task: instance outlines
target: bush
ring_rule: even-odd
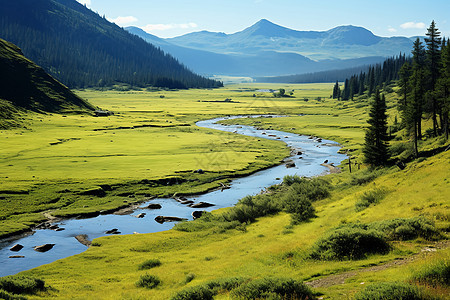
[[[136,282],[136,286],[141,287],[147,288],[148,289],[152,289],[158,286],[161,282],[159,278],[157,276],[146,274],[147,275],[142,275],[138,281]]]
[[[198,286],[186,289],[185,289],[179,292],[172,297],[171,300],[213,300],[214,294],[214,292],[210,289],[205,286]]]
[[[289,186],[291,191],[298,194],[302,194],[306,196],[312,202],[328,197],[329,195],[330,184],[326,180],[319,178],[311,178],[300,177],[296,175],[292,176],[284,176],[283,183],[287,186]]]
[[[383,235],[373,230],[367,230],[366,228],[360,227],[354,224],[349,224],[335,229],[328,233],[317,241],[314,245],[310,253],[310,257],[314,259],[331,260],[354,259],[359,259],[364,257],[369,254],[385,253],[389,251],[389,246]]]
[[[435,286],[441,285],[446,286],[450,286],[450,259],[444,259],[435,262],[429,265],[425,265],[421,270],[417,271],[413,274],[413,280],[422,283],[426,283]]]
[[[372,229],[383,232],[389,240],[411,240],[419,237],[423,238],[427,240],[433,240],[438,239],[442,236],[437,230],[434,225],[432,221],[422,216],[418,217],[414,217],[409,219],[401,218],[390,220],[375,222],[369,225]]]
[[[276,203],[269,196],[265,195],[260,195],[258,196],[247,196],[239,200],[235,207],[231,208],[230,210],[223,214],[224,219],[230,222],[233,221],[238,221],[241,223],[249,223],[254,222],[256,218],[276,213],[280,211],[280,209]]]
[[[28,299],[26,297],[13,295],[3,290],[0,290],[0,299],[9,300],[24,300]]]
[[[139,270],[145,270],[160,266],[161,264],[160,260],[156,259],[150,259],[140,264],[138,267]]]
[[[284,200],[285,209],[287,212],[292,214],[292,224],[298,224],[302,222],[306,221],[315,216],[315,210],[310,201],[305,195],[300,194],[296,194],[291,192],[287,194]]]
[[[231,291],[231,295],[239,299],[312,299],[313,297],[311,290],[303,282],[299,282],[292,279],[272,278],[264,278],[262,279],[258,279],[239,286]]]
[[[371,204],[375,204],[379,203],[382,199],[384,199],[387,194],[387,190],[377,188],[377,189],[372,190],[364,192],[360,199],[356,202],[355,207],[357,212],[364,210],[364,209],[369,207]]]
[[[0,290],[3,290],[9,293],[16,294],[33,294],[39,291],[45,290],[45,282],[42,280],[30,277],[22,276],[7,276],[0,279]]]
[[[190,282],[195,279],[196,275],[194,273],[190,273],[186,275],[184,282],[186,284]]]
[[[362,185],[368,183],[372,181],[376,178],[381,175],[381,171],[380,170],[366,169],[365,170],[358,172],[354,173],[350,181],[350,185]]]
[[[405,283],[377,283],[369,286],[355,295],[355,300],[384,300],[388,299],[393,300],[418,300],[429,299],[422,295],[417,286],[413,286]]]
[[[220,279],[212,281],[206,283],[205,286],[210,289],[216,294],[220,291],[230,291],[238,287],[244,283],[248,281],[248,279],[240,277],[234,277],[230,278]]]

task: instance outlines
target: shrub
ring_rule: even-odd
[[[249,223],[254,222],[256,218],[276,213],[280,211],[280,209],[276,203],[269,196],[265,195],[258,196],[247,196],[239,200],[235,207],[231,208],[230,210],[223,214],[224,219],[228,221],[238,221],[241,223]]]
[[[355,295],[355,300],[383,300],[387,299],[394,300],[418,300],[429,299],[422,295],[417,286],[413,286],[405,283],[377,283],[369,286]]]
[[[13,295],[3,290],[0,290],[0,299],[9,300],[25,300],[28,298],[21,296]]]
[[[429,284],[433,286],[441,285],[446,286],[450,286],[450,259],[442,259],[428,265],[425,265],[421,270],[414,272],[412,279],[416,281],[421,283],[425,283]]]
[[[401,142],[397,143],[393,143],[389,148],[389,152],[390,151],[392,157],[394,157],[398,156],[404,152],[407,151],[408,153],[412,151],[410,150],[414,151],[413,150],[411,146],[410,143],[406,143]]]
[[[429,240],[433,240],[442,237],[435,227],[432,221],[422,216],[418,217],[414,217],[409,219],[401,218],[396,219],[377,222],[370,224],[370,228],[383,232],[389,240],[409,240],[414,239],[420,237]]]
[[[354,173],[350,181],[350,185],[362,185],[368,183],[372,181],[376,178],[381,175],[381,171],[380,170],[366,169],[365,170],[358,172]]]
[[[171,300],[213,300],[214,294],[214,292],[210,289],[205,286],[198,286],[186,289],[185,289],[179,292],[172,297]]]
[[[220,279],[212,281],[206,283],[205,286],[210,289],[216,294],[220,291],[222,290],[226,291],[230,291],[238,287],[244,283],[248,281],[248,279],[241,277],[234,277],[230,278]]]
[[[150,259],[140,264],[138,267],[139,270],[145,270],[160,266],[161,264],[160,260],[156,259]]]
[[[292,214],[292,223],[297,224],[306,221],[311,218],[315,216],[315,210],[310,201],[305,195],[301,194],[296,194],[291,192],[287,194],[284,200],[285,209],[287,212]]]
[[[190,273],[186,275],[184,282],[186,284],[190,282],[195,279],[196,275],[194,273]]]
[[[314,259],[332,260],[351,259],[357,259],[364,258],[367,254],[385,253],[389,251],[389,246],[383,235],[373,230],[368,230],[365,228],[353,224],[344,225],[333,230],[326,234],[315,243],[310,253],[310,257]]]
[[[30,277],[22,276],[7,276],[0,279],[0,290],[3,290],[9,293],[16,294],[33,294],[39,291],[45,290],[45,282],[42,280]]]
[[[372,190],[364,192],[360,199],[356,202],[355,207],[358,212],[363,210],[368,207],[372,204],[376,204],[380,202],[381,200],[385,198],[387,192],[386,190],[377,188],[377,189]]]
[[[264,278],[262,279],[257,279],[239,286],[231,291],[231,295],[239,299],[309,299],[313,298],[311,290],[303,282],[299,282],[292,279],[272,278]]]
[[[319,178],[311,178],[300,177],[296,175],[292,176],[284,176],[283,183],[288,186],[289,186],[291,191],[298,194],[302,194],[306,196],[312,202],[328,197],[329,195],[330,184],[326,180]]]
[[[143,274],[137,282],[136,281],[136,286],[141,287],[147,288],[148,289],[152,289],[156,287],[161,283],[160,279],[156,276],[147,274],[144,275]]]

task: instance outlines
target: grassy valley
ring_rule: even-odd
[[[329,196],[313,201],[316,217],[293,225],[290,213],[270,211],[249,222],[229,221],[234,210],[242,206],[215,211],[209,219],[194,221],[169,231],[150,234],[98,238],[86,252],[21,274],[44,280],[49,289],[36,292],[32,298],[110,299],[114,298],[135,299],[191,299],[195,293],[216,294],[215,299],[227,299],[242,296],[248,284],[263,284],[255,279],[306,281],[315,296],[333,299],[349,299],[366,286],[376,282],[421,282],[413,278],[432,262],[448,261],[446,234],[448,230],[449,152],[445,151],[433,156],[412,160],[403,171],[394,166],[373,172],[364,166],[350,174],[347,166],[342,165],[343,173],[325,176]],[[194,125],[196,121],[222,115],[256,114],[265,113],[290,115],[284,118],[240,119],[233,122],[328,138],[339,142],[360,163],[369,100],[341,101],[329,98],[331,84],[277,85],[245,84],[214,90],[109,92],[79,91],[78,95],[95,105],[115,112],[114,116],[98,118],[88,116],[28,113],[24,121],[28,129],[16,129],[0,132],[7,149],[0,163],[7,172],[1,183],[3,212],[2,228],[6,234],[27,228],[36,222],[44,220],[44,211],[55,217],[115,208],[156,195],[171,195],[175,192],[194,193],[220,187],[219,181],[245,174],[280,162],[289,152],[282,143],[251,138],[199,128]],[[397,218],[404,235],[385,237],[389,250],[352,259],[319,260],[310,257],[316,243],[338,227],[362,224],[371,228],[391,228],[393,220]],[[294,93],[290,98],[276,98],[272,95],[258,90],[283,88]],[[156,276],[160,283],[153,290],[135,285],[141,277],[155,284],[146,274]],[[449,289],[440,283],[434,288],[425,282],[426,292],[442,298]],[[397,96],[393,93],[388,95],[389,123],[393,125],[396,112],[394,106]],[[176,185],[158,185],[156,180],[175,177],[194,180]],[[442,147],[446,142],[440,139],[428,138],[421,145],[422,149]],[[266,196],[274,203],[283,198],[284,187],[277,187]],[[408,225],[419,230],[427,228],[429,234],[408,235]],[[404,141],[403,132],[396,132],[392,144]],[[139,267],[149,260],[160,261],[153,268]],[[102,197],[82,192],[104,189]],[[204,175],[192,174],[198,167],[206,171]],[[211,152],[220,154],[220,161],[211,159]],[[132,193],[135,198],[123,197],[121,193]],[[71,174],[62,181],[61,174]],[[18,211],[17,200],[22,204]]]

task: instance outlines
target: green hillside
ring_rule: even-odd
[[[38,112],[50,112],[73,111],[94,110],[93,106],[73,93],[66,87],[49,75],[40,67],[30,60],[25,57],[20,49],[13,44],[0,39],[0,117],[1,127],[8,127],[7,123],[11,125],[17,123],[16,116],[20,109],[30,110]]]

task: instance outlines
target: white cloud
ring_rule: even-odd
[[[195,23],[189,22],[191,23],[173,24],[175,23],[167,24],[149,24],[141,28],[146,32],[157,31],[163,31],[173,29],[187,29],[196,28],[199,26]]]
[[[425,29],[426,27],[425,23],[421,22],[407,22],[400,25],[400,27],[404,29]]]
[[[397,29],[393,28],[394,27],[389,27],[388,30],[389,32],[393,33],[397,32]]]
[[[91,0],[77,0],[78,2],[84,5],[90,6],[91,4]]]
[[[129,24],[137,22],[138,20],[136,17],[132,16],[120,16],[114,19],[107,19],[110,21],[120,26]]]

